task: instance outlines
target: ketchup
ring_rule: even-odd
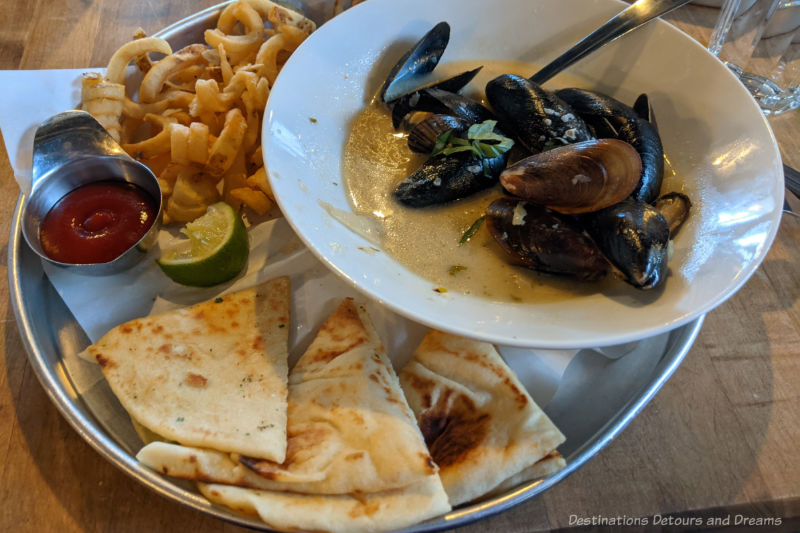
[[[119,181],[101,181],[79,187],[63,196],[44,217],[40,231],[40,240],[45,254],[53,260],[65,263],[80,264],[105,263],[114,260],[142,238],[154,223],[157,212],[155,203],[145,191],[132,184]]]

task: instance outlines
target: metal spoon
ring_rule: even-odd
[[[577,61],[606,44],[646,23],[654,18],[658,17],[686,4],[692,0],[638,0],[632,4],[580,41],[575,45],[531,77],[530,80],[540,85]]]

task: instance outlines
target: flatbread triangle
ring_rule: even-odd
[[[565,440],[563,435],[536,404],[513,372],[506,364],[493,345],[431,329],[423,339],[407,366],[400,373],[400,380],[408,401],[414,411],[452,506],[471,501],[487,493],[507,479],[518,474],[550,454]],[[530,468],[534,474],[543,470]],[[515,477],[517,484],[525,480]],[[558,462],[547,462],[550,467]]]
[[[152,432],[165,438],[185,445],[209,448],[282,462],[286,451],[287,375],[290,282],[288,277],[279,277],[258,286],[195,305],[131,321],[116,327],[87,349],[87,353],[98,362],[112,390],[133,419]]]

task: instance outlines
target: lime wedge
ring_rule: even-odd
[[[249,243],[246,229],[241,218],[232,207],[222,201],[208,207],[205,214],[185,226],[181,231],[189,239],[165,251],[157,262],[165,274],[174,281],[184,285],[205,287],[215,285],[230,280],[240,273],[246,264],[249,253]]]

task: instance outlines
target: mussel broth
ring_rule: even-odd
[[[390,113],[384,104],[377,99],[353,119],[344,152],[343,174],[353,210],[356,214],[378,221],[382,229],[380,248],[417,275],[430,280],[432,290],[443,290],[475,295],[499,301],[557,301],[582,293],[601,291],[606,283],[583,283],[570,279],[537,273],[528,269],[508,264],[506,255],[494,241],[485,227],[481,227],[467,243],[459,244],[464,233],[485,212],[488,205],[503,193],[499,186],[442,206],[419,208],[403,206],[393,198],[392,192],[398,184],[420,166],[427,156],[416,154],[407,147],[407,133],[397,131],[392,127]],[[437,75],[444,78],[483,64],[483,69],[463,92],[484,103],[483,88],[489,80],[503,73],[529,74],[537,69],[529,64],[509,61],[443,63],[437,67]],[[579,85],[580,81],[566,78],[566,82]]]

